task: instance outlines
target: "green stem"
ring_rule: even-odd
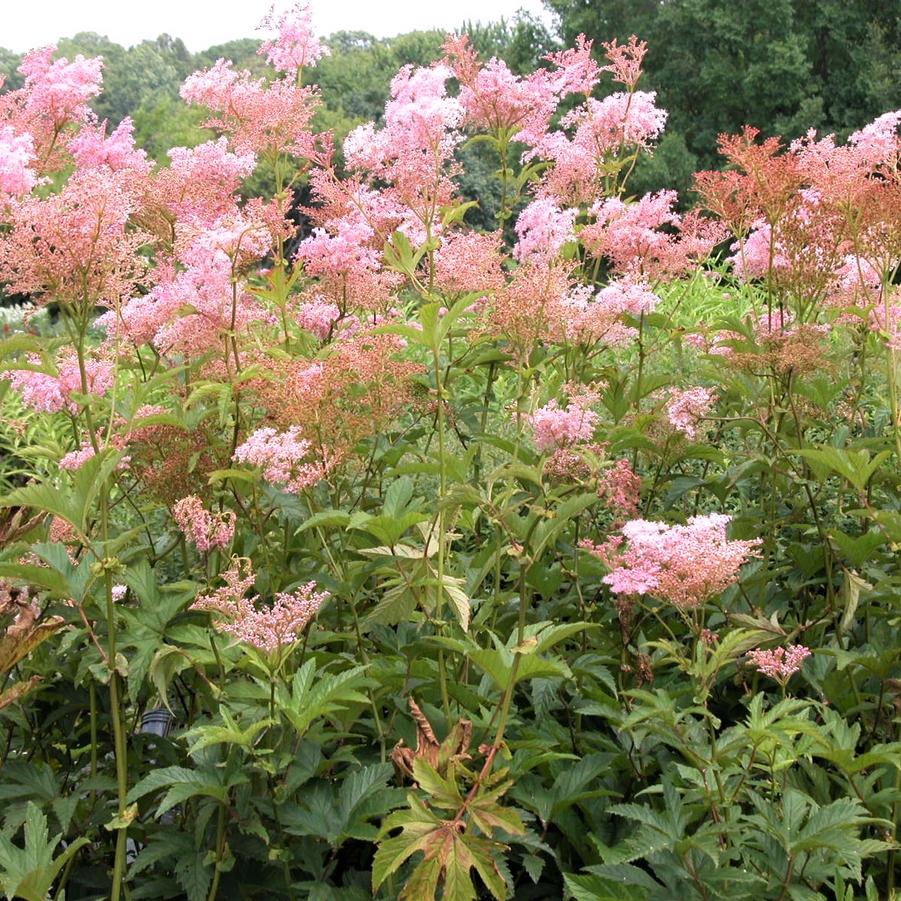
[[[119,901],[122,891],[125,868],[127,828],[126,821],[128,785],[127,764],[127,750],[120,694],[119,676],[116,669],[117,641],[116,615],[112,591],[112,574],[106,564],[105,556],[109,538],[109,480],[107,476],[100,488],[100,522],[102,554],[94,552],[104,568],[105,601],[107,624],[107,663],[110,671],[109,684],[117,789],[117,834],[112,882],[110,896],[112,901]],[[79,331],[76,343],[76,350],[83,394],[88,395],[89,389],[85,361],[85,342],[87,323],[84,317],[79,321]],[[100,446],[89,403],[84,408],[91,444],[95,452],[99,452]]]
[[[216,865],[214,871],[213,879],[207,897],[207,901],[214,901],[217,895],[221,874],[221,864],[224,851],[226,832],[226,808],[225,804],[220,804],[218,813],[217,824],[216,853]]]

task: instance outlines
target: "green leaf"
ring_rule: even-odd
[[[872,476],[882,463],[891,456],[891,451],[882,451],[871,460],[868,450],[846,450],[828,446],[819,448],[797,450],[796,453],[808,461],[818,478],[822,479],[834,472],[849,482],[859,491],[863,491]]]
[[[389,875],[395,873],[406,860],[415,853],[424,849],[441,821],[433,814],[411,793],[407,799],[409,808],[393,813],[384,821],[380,835],[382,838],[374,856],[372,874],[372,882],[373,892],[378,889]],[[383,838],[396,829],[402,829],[397,837]],[[437,886],[438,873],[434,881]]]
[[[315,660],[309,660],[295,673],[290,693],[281,689],[279,693],[281,710],[299,735],[303,735],[317,719],[343,711],[351,704],[367,704],[369,699],[358,690],[366,685],[365,666],[355,667],[338,674],[315,672]]]
[[[179,766],[171,766],[153,770],[128,792],[128,804],[133,803],[148,794],[164,789],[169,789],[161,801],[155,815],[160,816],[168,810],[191,797],[202,796],[209,797],[222,802],[226,799],[228,790],[218,775],[213,771],[202,769],[191,769]]]
[[[74,854],[89,841],[86,837],[77,838],[69,844],[63,853],[54,858],[53,853],[62,838],[61,834],[49,839],[46,817],[34,802],[28,802],[24,826],[24,848],[17,847],[4,835],[0,833],[0,885],[8,898],[21,898],[25,901],[46,901],[56,877]]]
[[[256,720],[245,729],[241,729],[226,707],[222,706],[219,711],[224,725],[215,725],[201,724],[186,732],[185,737],[189,742],[188,752],[191,756],[195,756],[203,749],[220,744],[241,747],[248,749],[252,747],[254,738],[263,730],[272,725],[272,720],[264,718]]]
[[[569,897],[577,901],[646,901],[647,893],[637,886],[627,886],[622,883],[593,874],[580,875],[564,874],[564,883]]]
[[[455,811],[462,806],[463,800],[455,781],[444,778],[438,774],[436,770],[421,757],[417,757],[413,763],[413,775],[420,788],[428,794],[432,802],[439,807]]]

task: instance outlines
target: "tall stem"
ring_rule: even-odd
[[[437,338],[433,344],[433,361],[436,384],[437,410],[437,427],[439,462],[439,489],[437,521],[438,539],[437,562],[437,600],[435,614],[436,619],[441,619],[444,607],[444,582],[446,545],[444,499],[446,492],[446,446],[444,404],[444,390],[439,348]],[[438,655],[439,677],[443,708],[446,718],[450,722],[450,705],[447,682],[447,670],[443,648]]]
[[[102,480],[100,491],[100,536],[103,554],[95,554],[104,566],[105,605],[107,622],[107,661],[110,673],[109,686],[117,788],[116,844],[114,866],[110,896],[112,901],[119,901],[122,890],[125,868],[127,830],[126,819],[128,786],[127,763],[127,750],[121,704],[119,675],[116,668],[117,642],[116,616],[112,590],[112,575],[106,564],[105,556],[109,537],[109,476]],[[79,329],[76,346],[82,393],[86,395],[90,394],[85,363],[85,341],[88,315],[81,315],[78,320]],[[100,438],[95,427],[89,403],[84,409],[91,444],[95,451],[100,451]]]

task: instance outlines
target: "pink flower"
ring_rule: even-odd
[[[12,388],[19,392],[23,401],[26,405],[39,412],[51,413],[60,411],[66,408],[67,402],[61,391],[58,378],[50,374],[35,370],[23,370],[9,370],[3,373],[3,377],[9,381]],[[30,357],[28,361],[30,365],[37,366],[41,364],[40,358]]]
[[[755,552],[760,540],[741,541],[727,539],[727,529],[732,517],[722,515],[693,516],[686,525],[668,526],[663,523],[632,519],[622,527],[621,533],[602,545],[582,544],[592,553],[599,557],[612,570],[603,580],[615,594],[628,596],[646,594],[662,599],[682,609],[694,609],[738,580],[740,568]]]
[[[268,317],[265,310],[237,274],[241,268],[269,251],[272,241],[269,223],[236,213],[218,219],[208,226],[185,230],[176,248],[183,269],[177,271],[171,266],[158,271],[159,282],[146,294],[131,298],[120,308],[118,320],[110,313],[99,320],[112,334],[120,331],[137,344],[152,343],[162,354],[177,350],[193,358],[221,348],[223,336],[232,331],[243,334]]]
[[[552,77],[555,89],[561,97],[569,93],[590,94],[598,82],[601,70],[594,59],[592,52],[593,41],[587,39],[583,33],[576,37],[576,46],[565,50],[548,54],[546,58],[555,68]]]
[[[28,53],[24,56],[18,70],[25,78],[24,91],[27,97],[25,104],[26,113],[29,117],[46,120],[53,128],[60,129],[69,121],[84,121],[89,115],[88,102],[100,93],[102,77],[101,72],[103,64],[101,58],[87,59],[80,54],[70,63],[66,58],[52,59],[57,47],[51,45]]]
[[[527,418],[533,430],[533,438],[539,450],[546,451],[568,446],[580,442],[590,441],[600,418],[598,414],[575,403],[571,403],[565,408],[559,407],[555,399],[535,412]]]
[[[883,114],[862,129],[853,133],[848,139],[848,143],[869,160],[872,166],[889,165],[896,163],[901,152],[901,137],[898,132],[901,121],[901,109]]]
[[[747,656],[751,664],[760,672],[776,680],[784,686],[794,673],[799,672],[805,659],[813,653],[806,647],[801,645],[790,645],[786,647],[780,647],[769,650],[757,649],[750,651]]]
[[[557,256],[564,244],[573,239],[573,228],[577,212],[574,208],[561,210],[551,198],[538,198],[523,209],[518,218],[515,227],[519,240],[513,249],[514,257],[520,262],[531,261],[546,262]]]
[[[600,70],[610,72],[614,81],[620,82],[633,90],[640,77],[642,63],[647,51],[647,43],[639,40],[632,34],[626,44],[618,44],[616,39],[603,44],[605,55],[609,62]]]
[[[330,54],[329,48],[323,45],[314,34],[312,26],[312,15],[308,3],[297,3],[291,10],[276,17],[274,8],[262,22],[261,27],[278,32],[276,37],[263,42],[258,52],[265,57],[275,69],[295,77],[299,70],[315,64],[319,59]]]
[[[598,494],[606,503],[608,507],[615,512],[617,516],[634,516],[637,512],[640,499],[641,479],[634,471],[628,459],[618,459],[611,468],[604,470],[598,482]]]
[[[755,228],[743,239],[732,244],[733,255],[726,259],[731,264],[736,277],[744,281],[767,277],[769,272],[788,269],[791,264],[787,256],[782,253],[780,245],[771,241],[772,230],[769,225],[759,222]]]
[[[84,169],[106,166],[115,171],[126,170],[134,177],[141,178],[148,175],[152,167],[145,151],[136,147],[134,140],[134,127],[131,119],[126,116],[107,137],[106,132],[106,123],[99,125],[85,125],[69,143],[69,149],[73,156],[78,167]]]
[[[79,469],[84,463],[95,456],[95,451],[92,445],[88,443],[81,446],[78,450],[72,451],[63,456],[59,463],[60,469],[71,471]]]
[[[129,226],[130,217],[138,209],[133,180],[127,172],[115,172],[106,166],[75,171],[60,191],[45,198],[29,194],[10,208],[10,232],[0,235],[0,280],[7,282],[11,291],[32,295],[37,302],[53,300],[63,303],[114,306],[118,300],[131,295],[146,270],[146,261],[138,252],[149,236]]]
[[[662,191],[655,194],[646,194],[634,203],[626,203],[618,198],[610,198],[594,205],[590,211],[597,219],[580,231],[580,238],[591,253],[608,259],[616,272],[653,283],[672,279],[696,267],[698,262],[706,258],[726,232],[720,224],[702,218],[694,212],[681,216],[673,210],[677,197],[675,191]]]
[[[638,331],[623,321],[626,315],[636,317],[653,310],[659,301],[659,297],[650,290],[647,285],[626,278],[612,281],[593,296],[591,287],[584,285],[578,285],[562,298],[559,304],[548,310],[553,339],[563,342],[593,345],[602,342],[611,347],[627,346],[635,337]]]
[[[448,95],[446,84],[454,72],[443,63],[428,67],[404,66],[391,81],[391,95],[385,107],[384,127],[378,130],[371,124],[362,125],[348,135],[343,145],[347,167],[354,175],[383,182],[386,186],[381,193],[382,199],[400,212],[404,221],[400,227],[414,243],[422,243],[427,225],[436,235],[440,228],[436,210],[453,202],[455,189],[450,177],[455,171],[452,152],[463,136],[458,129],[465,113],[459,99]]]
[[[206,510],[201,499],[192,494],[176,502],[172,511],[173,519],[188,541],[194,544],[200,552],[205,553],[213,549],[227,547],[233,540],[237,518],[233,512],[212,513]]]
[[[695,387],[689,389],[672,391],[665,407],[666,416],[672,428],[683,433],[688,439],[693,440],[697,437],[699,422],[708,415],[716,400],[716,394],[708,389],[701,387]]]
[[[309,127],[317,102],[317,93],[311,88],[297,85],[295,80],[289,76],[266,84],[262,79],[254,79],[248,70],[235,71],[230,62],[220,58],[212,68],[195,73],[188,77],[181,88],[181,96],[186,102],[206,106],[214,114],[204,125],[228,133],[232,146],[240,153],[256,153],[270,155],[284,152],[296,156],[311,158],[318,156],[315,141]]]
[[[312,333],[321,341],[326,340],[333,332],[335,326],[341,318],[341,311],[337,305],[326,300],[320,295],[315,295],[310,299],[303,302],[299,309],[297,318],[301,327]]]
[[[312,449],[310,442],[300,437],[299,428],[294,426],[279,434],[275,429],[267,427],[256,430],[235,450],[233,460],[261,468],[265,479],[274,484],[283,485],[286,491],[295,493],[320,481],[328,473],[328,467],[324,461],[313,462],[305,461]]]
[[[211,225],[219,218],[235,211],[235,195],[243,180],[252,174],[256,165],[256,156],[251,152],[233,153],[228,150],[226,138],[222,137],[217,140],[204,142],[192,148],[174,147],[169,150],[170,166],[157,174],[153,187],[153,200],[165,207],[178,219],[202,226]]]
[[[324,275],[336,278],[351,275],[360,271],[377,271],[380,267],[380,254],[373,244],[374,230],[358,216],[348,216],[330,223],[330,229],[314,228],[311,235],[299,244],[295,258],[304,262],[306,272],[311,275]]]
[[[12,387],[21,394],[23,402],[37,411],[50,413],[66,410],[72,413],[78,413],[78,405],[72,395],[85,393],[100,396],[104,395],[112,388],[114,377],[114,365],[108,361],[92,358],[85,359],[86,386],[82,386],[81,373],[75,350],[64,350],[56,360],[57,376],[35,369],[9,370],[2,375],[9,380]],[[29,356],[28,365],[36,367],[41,365],[41,359],[36,356]]]
[[[35,158],[33,138],[28,134],[19,134],[10,126],[3,124],[0,128],[0,195],[5,194],[15,196],[29,193],[37,183],[37,178],[30,166]]]
[[[70,471],[77,470],[96,455],[93,445],[89,442],[83,442],[79,449],[70,452],[63,456],[59,463],[60,469]],[[128,440],[122,435],[113,435],[109,444],[111,448],[121,451],[125,449]],[[130,455],[122,455],[118,461],[116,468],[120,471],[126,470],[131,460]]]
[[[198,596],[192,605],[194,609],[208,611],[215,614],[213,627],[263,651],[274,653],[292,645],[307,627],[330,594],[316,590],[316,582],[310,582],[300,586],[293,591],[277,593],[271,606],[255,606],[260,598],[246,596],[254,584],[254,578],[251,561],[234,557],[229,569],[221,575],[226,584],[209,594]]]
[[[500,234],[496,232],[484,234],[473,231],[457,231],[443,236],[441,245],[435,256],[435,281],[444,290],[456,293],[491,291],[503,286],[504,280],[500,250]]]
[[[223,630],[231,634],[240,640],[271,653],[293,644],[309,624],[329,595],[326,591],[316,591],[316,583],[312,581],[290,592],[277,593],[271,606],[256,609],[223,626]]]
[[[487,130],[494,135],[505,135],[531,117],[550,119],[558,99],[545,69],[525,78],[514,75],[504,61],[493,58],[483,65],[479,64],[477,56],[465,35],[448,37],[444,45],[447,61],[460,85],[459,100],[464,110],[464,123]]]

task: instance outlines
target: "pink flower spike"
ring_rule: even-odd
[[[306,462],[312,447],[310,442],[300,437],[299,427],[293,426],[281,434],[271,427],[260,428],[253,433],[235,450],[233,459],[238,462],[260,467],[266,480],[277,485],[282,485],[287,492],[296,493],[315,484],[326,476],[329,468],[324,461]]]
[[[545,406],[535,411],[528,419],[533,431],[533,438],[539,450],[548,451],[578,443],[590,441],[600,418],[598,414],[575,403],[571,403],[565,408],[558,407],[557,401],[553,400]]]
[[[0,198],[3,194],[17,196],[29,193],[37,183],[37,177],[30,167],[35,159],[33,138],[28,134],[18,134],[11,126],[3,125],[0,129]]]
[[[262,651],[276,653],[291,646],[310,623],[329,595],[326,591],[316,591],[316,582],[309,582],[289,592],[277,593],[271,606],[257,606],[258,596],[246,596],[253,586],[255,578],[250,560],[234,557],[227,571],[221,576],[226,584],[205,595],[197,596],[192,609],[207,611],[214,614],[214,628],[232,636]]]

